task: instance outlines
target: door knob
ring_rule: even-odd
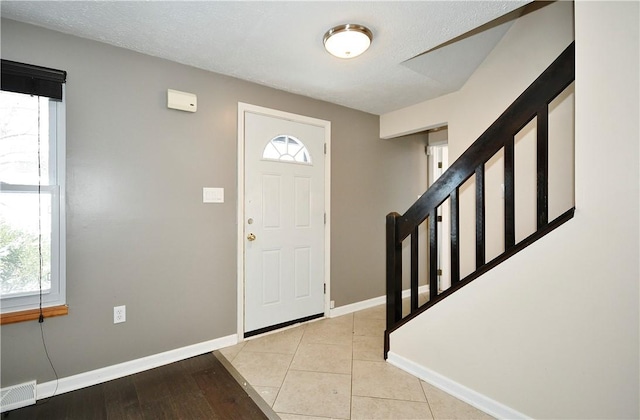
[[[249,236],[248,234],[247,238],[249,241],[253,241],[257,238],[256,237],[253,233],[249,233]]]

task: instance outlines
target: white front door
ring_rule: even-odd
[[[325,276],[325,131],[326,127],[254,112],[244,111],[244,221],[244,333],[248,335],[297,320],[323,315],[325,308],[324,282]]]

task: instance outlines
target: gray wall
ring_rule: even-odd
[[[411,142],[395,142],[379,140],[379,117],[95,42],[8,20],[2,20],[2,58],[67,70],[67,297],[70,315],[45,320],[44,328],[50,355],[60,376],[64,377],[236,333],[236,171],[237,105],[239,101],[328,120],[332,123],[332,186],[331,296],[338,306],[384,295],[384,219],[389,210],[404,211],[423,187],[412,182],[424,163],[421,146]],[[36,378],[40,382],[54,378],[42,348],[39,325],[35,321],[3,326],[1,332],[2,387]],[[166,109],[166,88],[197,93],[199,112],[192,114]],[[201,204],[203,186],[225,187],[225,204]],[[112,307],[127,304],[127,323],[112,324]]]

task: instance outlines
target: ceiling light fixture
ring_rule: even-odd
[[[367,28],[361,25],[353,24],[345,24],[334,27],[325,33],[323,41],[325,48],[330,54],[340,58],[353,58],[358,56],[367,50],[372,42],[373,36],[372,32]]]

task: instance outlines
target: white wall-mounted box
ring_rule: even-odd
[[[191,112],[197,112],[197,96],[191,93],[168,89],[167,92],[167,107],[171,109],[175,109],[180,110]]]

